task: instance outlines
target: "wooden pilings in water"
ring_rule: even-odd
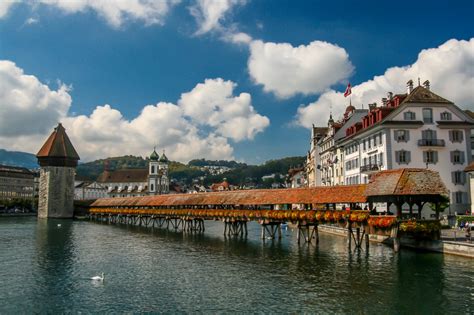
[[[362,245],[365,241],[365,247],[368,251],[369,246],[369,242],[368,227],[362,224],[361,226],[357,226],[355,227],[355,231],[354,233],[354,228],[352,224],[352,222],[348,221],[347,226],[347,243],[348,249],[351,249],[352,245],[352,241],[354,241],[354,244],[356,249],[362,249]]]
[[[223,221],[224,223],[224,235],[227,236],[239,236],[243,237],[244,236],[246,237],[248,234],[247,225],[247,221],[241,220],[237,220],[227,219]]]
[[[117,215],[109,214],[95,213],[89,215],[89,219],[101,222],[105,222],[111,224],[121,224],[142,226],[156,228],[167,228],[165,229],[185,232],[205,232],[204,221],[202,218],[181,217],[171,217],[151,215],[145,215],[115,214]]]
[[[307,243],[311,244],[313,239],[315,239],[315,243],[318,244],[319,242],[318,224],[316,223],[298,223],[298,231],[297,240],[299,245],[301,238],[303,238],[304,242]]]
[[[269,221],[262,220],[261,222],[260,220],[261,228],[261,238],[264,239],[268,238],[269,239],[274,239],[278,234],[278,239],[282,239],[281,226],[281,222],[277,222]]]

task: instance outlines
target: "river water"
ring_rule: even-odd
[[[249,225],[248,239],[224,238],[222,222],[206,221],[206,232],[200,235],[187,235],[164,230],[81,221],[38,220],[34,218],[0,218],[0,313],[115,313],[119,312],[202,313],[352,313],[375,314],[405,313],[410,314],[469,314],[474,312],[474,260],[453,256],[404,250],[397,254],[384,245],[371,244],[369,251],[348,251],[343,237],[321,234],[319,246],[297,245],[296,230],[285,230],[281,241],[260,240],[260,226],[254,223]],[[89,277],[105,272],[104,282],[92,282]]]

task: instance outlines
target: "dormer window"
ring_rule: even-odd
[[[415,113],[411,111],[406,111],[408,112],[404,112],[404,120],[414,120],[416,119],[416,115]]]
[[[440,114],[440,119],[443,121],[448,121],[452,120],[452,114],[449,112],[444,112]]]
[[[431,108],[423,108],[422,113],[423,111],[423,122],[429,124],[433,123],[433,113]]]

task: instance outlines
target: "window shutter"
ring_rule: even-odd
[[[398,163],[399,165],[400,161],[400,151],[395,151],[395,157],[396,163]]]
[[[455,151],[450,151],[450,160],[453,165],[454,163],[454,159]]]
[[[468,203],[468,197],[467,192],[463,192],[462,195],[462,200],[464,204]]]
[[[407,130],[405,131],[406,141],[407,142],[408,142],[410,138],[410,132],[411,131]]]
[[[433,162],[435,165],[438,161],[438,153],[439,152],[435,151],[433,153]]]
[[[427,151],[423,151],[423,162],[426,163],[427,161]]]
[[[466,182],[466,174],[465,172],[461,172],[461,183],[464,185]]]
[[[410,151],[406,151],[405,156],[406,154],[406,164],[409,164],[411,161],[411,153]]]
[[[398,130],[394,130],[394,140],[398,142],[398,133],[399,131]]]
[[[426,134],[426,130],[422,130],[422,139],[427,139]]]
[[[437,139],[437,132],[438,131],[434,130],[432,132],[432,139]]]
[[[453,132],[455,131],[451,130],[449,132],[449,138],[450,142],[453,142]]]
[[[459,141],[462,142],[464,140],[463,135],[464,135],[463,131],[459,131]]]
[[[456,193],[454,192],[451,193],[451,198],[450,202],[451,204],[455,204],[456,202]]]
[[[463,164],[464,164],[465,160],[465,156],[464,151],[460,151],[460,163]]]
[[[455,184],[456,184],[456,177],[455,179],[456,175],[456,173],[454,170],[452,173],[451,171],[452,183]]]

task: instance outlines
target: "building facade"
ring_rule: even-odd
[[[382,107],[369,103],[369,110],[352,120],[345,118],[340,121],[341,125],[333,136],[334,140],[333,145],[328,145],[329,131],[324,140],[318,142],[321,157],[322,177],[321,182],[316,181],[316,185],[327,185],[368,183],[372,174],[381,170],[404,168],[425,168],[438,171],[450,194],[450,206],[446,213],[464,213],[469,207],[469,187],[464,170],[472,160],[471,147],[471,130],[474,124],[474,120],[453,103],[433,93],[427,80],[422,86],[414,87],[410,80],[407,84],[407,93],[395,95],[388,93],[387,98],[382,99]],[[339,159],[342,160],[342,182],[340,169],[338,166]],[[336,137],[340,130],[343,134]]]
[[[97,183],[106,189],[108,197],[133,197],[151,195],[168,194],[170,184],[168,175],[169,161],[164,152],[160,158],[155,149],[149,157],[148,169],[121,169],[112,171],[106,170],[100,174],[97,180]]]
[[[92,200],[100,198],[104,198],[108,197],[107,188],[100,184],[96,182],[82,181],[76,181],[75,184],[74,200]]]
[[[35,190],[34,177],[34,173],[25,168],[8,166],[4,165],[0,165],[0,205],[2,202],[2,200],[27,199],[33,201]]]

